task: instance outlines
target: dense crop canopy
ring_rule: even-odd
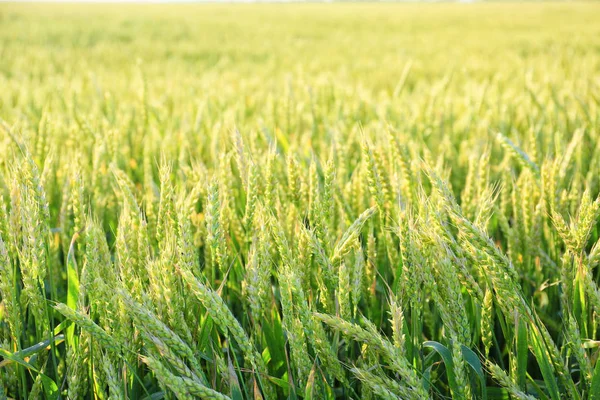
[[[139,399],[143,398],[270,399],[600,399],[600,5],[590,3],[534,4],[376,4],[166,5],[0,5],[0,398]]]

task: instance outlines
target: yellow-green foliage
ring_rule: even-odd
[[[600,196],[600,5],[592,3],[484,3],[480,4],[392,4],[82,5],[0,4],[0,398],[95,399],[179,398],[236,399],[431,398],[600,399]]]

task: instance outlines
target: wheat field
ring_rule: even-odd
[[[528,3],[502,2],[469,4],[198,4],[194,5],[22,4],[0,3],[0,399],[435,399],[600,400],[600,3]]]

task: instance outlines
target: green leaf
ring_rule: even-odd
[[[304,393],[304,398],[307,400],[311,400],[315,399],[315,394],[314,392],[315,386],[316,364],[314,364],[309,375]]]
[[[493,387],[488,387],[487,390],[489,397],[490,400],[509,400],[511,399],[509,394],[507,390],[503,388]]]
[[[273,377],[274,376],[268,376],[267,379],[276,385],[284,389],[285,390],[290,390],[290,384],[285,380]]]
[[[539,332],[536,331],[531,334],[533,352],[537,361],[544,380],[545,385],[552,400],[560,400],[559,389],[555,378],[553,369],[550,364],[546,353],[544,349],[543,338],[541,341]]]
[[[53,332],[55,336],[59,335],[70,323],[70,321],[66,319],[65,318],[60,324],[55,327]]]
[[[597,359],[594,371],[591,382],[590,391],[590,400],[600,400],[600,359]]]
[[[573,312],[578,324],[581,333],[585,338],[587,334],[587,318],[588,306],[586,303],[586,297],[585,278],[581,267],[577,268],[573,290]]]
[[[429,391],[431,387],[431,372],[433,365],[430,365],[425,371],[423,374],[422,382],[424,390],[428,392],[430,392]]]
[[[205,314],[205,319],[202,325],[198,340],[199,348],[203,350],[211,350],[210,343],[210,337],[212,330],[214,324],[211,317]]]
[[[67,256],[67,278],[68,282],[67,293],[67,306],[76,311],[79,298],[79,285],[80,287],[76,261],[74,254],[75,241],[78,236],[78,232],[72,238]],[[67,336],[67,344],[73,348],[75,348],[74,337],[75,324],[70,324],[67,328],[66,332]]]
[[[533,389],[533,393],[543,400],[550,400],[543,390],[541,388],[537,381],[535,380],[528,374],[530,385]],[[528,393],[532,393],[531,390],[528,390]],[[543,381],[539,383],[543,385]]]
[[[229,385],[231,389],[231,396],[232,400],[243,400],[244,398],[241,386],[234,367],[230,356],[228,351],[228,367]]]
[[[428,341],[423,343],[423,347],[431,348],[437,352],[440,356],[444,362],[446,370],[448,377],[448,381],[450,388],[454,393],[458,393],[459,391],[455,376],[452,355],[451,351],[440,343],[435,341]]]
[[[462,353],[464,359],[471,368],[474,371],[478,378],[481,389],[482,400],[487,400],[487,395],[486,380],[481,363],[478,356],[470,349],[463,345],[461,345]]]
[[[11,360],[11,361],[23,366],[27,369],[31,371],[36,373],[40,377],[46,398],[49,400],[54,400],[58,399],[58,393],[59,395],[58,387],[55,382],[51,378],[47,376],[42,373],[32,365],[17,355],[0,348],[0,353],[5,359],[0,365],[2,367],[7,364],[5,360]]]
[[[271,362],[270,367],[276,372],[280,372],[281,369],[286,363],[285,349],[283,347],[283,342],[277,339],[283,337],[283,331],[280,317],[278,312],[273,312],[269,321],[265,319],[262,325],[262,333],[264,334],[264,338],[271,357]],[[264,360],[266,364],[268,360]]]
[[[0,363],[0,368],[4,367],[5,365],[9,364],[8,360],[9,360],[16,363],[21,365],[28,369],[39,373],[39,371],[32,365],[26,361],[16,354],[11,353],[1,348],[0,349],[0,354],[5,360]]]
[[[161,391],[152,394],[149,396],[144,397],[143,400],[160,400],[164,398],[165,398],[165,393]]]
[[[15,356],[23,359],[41,351],[45,349],[53,343],[56,345],[62,343],[64,340],[64,335],[59,335],[50,339],[43,341],[13,354]]]
[[[518,385],[522,390],[526,390],[526,376],[527,372],[528,350],[528,345],[527,326],[524,318],[519,316],[517,326],[517,350],[516,354],[517,360],[517,375]]]
[[[57,384],[49,377],[43,374],[40,374],[45,395],[48,400],[54,400],[58,399],[59,392]]]

